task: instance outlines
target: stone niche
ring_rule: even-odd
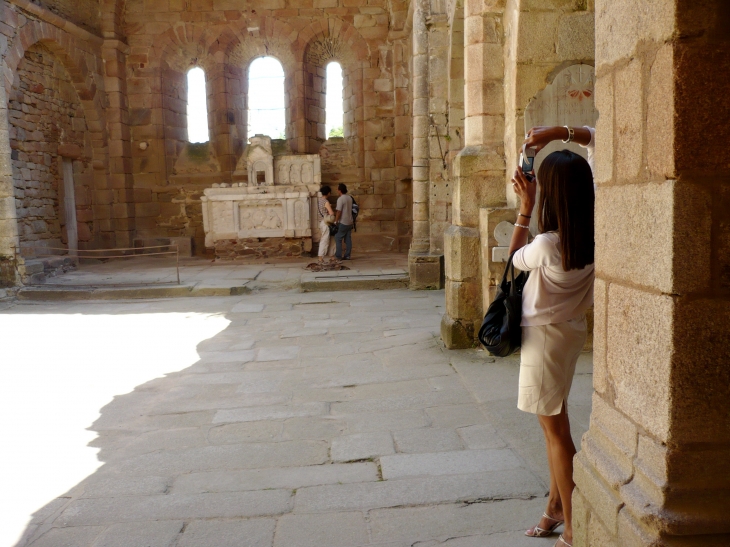
[[[576,127],[587,126],[594,127],[599,115],[594,102],[595,71],[593,66],[582,64],[568,66],[559,73],[554,80],[535,96],[526,107],[524,115],[525,133],[534,126],[567,126]],[[535,172],[539,172],[539,167],[546,156],[557,150],[568,149],[586,158],[587,150],[574,143],[566,144],[560,141],[554,141],[539,152],[535,160]],[[508,256],[505,246],[501,245],[493,250],[493,260],[504,262]],[[507,198],[509,206],[516,207],[517,201],[512,185],[507,183]],[[537,222],[537,215],[533,213],[529,231],[534,235],[538,233]],[[499,234],[495,233],[495,237],[499,240]]]
[[[230,258],[240,255],[273,256],[279,254],[300,254],[311,249],[313,245],[313,235],[318,236],[316,228],[316,202],[321,182],[321,164],[319,155],[274,155],[271,139],[261,134],[250,138],[250,144],[238,163],[232,184],[221,183],[205,190],[202,199],[206,248],[215,248],[217,256]]]

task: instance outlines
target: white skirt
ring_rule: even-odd
[[[536,326],[522,327],[521,359],[519,381],[518,408],[523,411],[541,415],[553,416],[560,413],[564,402],[567,402],[578,358],[585,344],[587,335],[587,326],[585,315],[575,319],[561,323]]]

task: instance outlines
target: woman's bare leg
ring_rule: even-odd
[[[552,494],[552,477],[554,477],[562,504],[565,525],[563,536],[568,543],[572,543],[572,493],[575,486],[573,479],[573,461],[576,451],[570,431],[570,427],[567,409],[564,403],[560,414],[553,416],[538,416],[546,436],[549,440],[550,461],[552,462],[551,473],[551,496]]]
[[[545,513],[554,519],[559,520],[564,520],[563,507],[556,478],[556,474],[553,462],[551,442],[550,438],[541,420],[540,424],[544,434],[546,443],[546,450],[549,467],[550,477],[550,484],[549,495]],[[547,519],[542,516],[537,526],[544,530],[548,529],[555,524],[555,520]],[[527,531],[527,535],[533,535],[535,531],[535,526]]]

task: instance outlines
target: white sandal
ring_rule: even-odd
[[[561,534],[558,539],[558,541],[554,546],[554,547],[558,547],[558,542],[562,543],[563,544],[568,547],[572,547],[572,544],[570,544],[566,541],[564,539],[562,535],[563,534]]]
[[[531,529],[533,533],[529,535],[529,530],[525,532],[525,536],[539,538],[546,537],[552,534],[560,525],[564,524],[564,521],[556,519],[550,516],[545,512],[542,517],[555,522],[547,529],[543,529],[536,525],[535,527]]]

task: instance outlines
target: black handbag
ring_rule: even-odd
[[[479,340],[493,356],[505,357],[515,352],[521,345],[522,332],[520,327],[522,312],[522,293],[530,272],[521,272],[516,278],[512,261],[515,253],[511,253],[503,277],[493,301],[490,305],[485,316],[478,334]]]
[[[330,236],[334,236],[337,234],[339,227],[338,225],[333,223],[328,225]]]

